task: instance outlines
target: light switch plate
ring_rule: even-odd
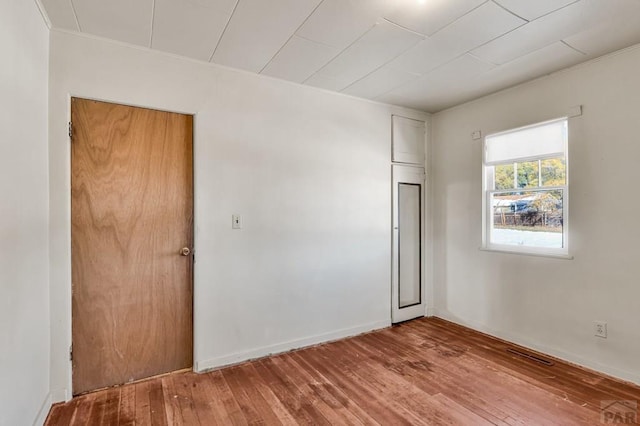
[[[241,229],[242,227],[241,216],[237,214],[233,214],[232,217],[232,229]]]

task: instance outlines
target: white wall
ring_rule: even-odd
[[[640,115],[640,45],[624,51],[433,115],[434,230],[435,300],[436,314],[640,384],[640,284],[640,248],[637,229],[640,201],[636,189],[640,159],[637,123]],[[481,141],[471,141],[471,131],[481,130],[486,134],[565,115],[570,107],[582,104],[585,114],[569,120],[570,196],[569,249],[575,260],[563,260],[481,251]],[[594,336],[594,320],[608,321],[609,336],[606,340]]]
[[[105,41],[53,31],[51,46],[50,125],[52,387],[58,396],[70,390],[70,365],[67,359],[71,333],[70,304],[70,275],[69,144],[66,133],[70,95],[195,114],[195,174],[196,254],[195,277],[195,368],[204,369],[388,325],[390,321],[391,173],[390,156],[391,112],[424,119],[425,115],[276,80]],[[243,230],[231,230],[231,214],[242,214]]]
[[[49,380],[48,229],[47,140],[48,30],[34,1],[13,0],[0,2],[0,96],[0,219],[0,425],[31,425],[48,408]]]

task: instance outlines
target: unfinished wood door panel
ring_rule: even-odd
[[[192,116],[72,98],[73,137],[71,147],[72,254],[72,288],[73,390],[76,394],[192,366],[192,256],[182,256],[179,249],[193,246],[193,191]]]

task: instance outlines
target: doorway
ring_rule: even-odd
[[[72,131],[71,150],[72,353],[73,395],[191,367],[193,359],[193,116],[77,98],[71,98]]]
[[[426,313],[424,259],[424,251],[423,246],[425,235],[424,217],[425,197],[424,185],[425,181],[424,168],[406,165],[392,165],[393,187],[393,238],[392,271],[392,324],[424,316]]]

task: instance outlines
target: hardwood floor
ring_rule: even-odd
[[[54,405],[49,415],[46,425],[179,425],[316,424],[320,425],[357,424],[406,425],[410,424],[511,425],[558,425],[622,423],[638,424],[633,408],[622,402],[640,403],[640,388],[620,382],[539,354],[555,363],[550,367],[506,351],[516,346],[440,319],[431,318],[416,320],[386,329],[347,339],[258,360],[204,374],[179,373],[80,396],[65,404]],[[601,401],[621,401],[610,407],[606,413],[601,413]]]

